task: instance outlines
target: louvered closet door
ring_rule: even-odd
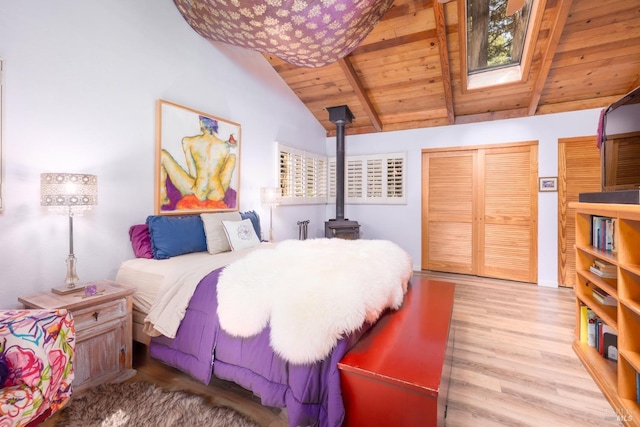
[[[596,136],[586,137],[559,139],[558,150],[558,212],[559,216],[558,233],[558,286],[574,287],[576,279],[575,275],[576,257],[574,248],[576,232],[575,225],[575,209],[569,207],[569,203],[578,201],[578,193],[589,192],[597,192],[601,190],[601,178],[600,152],[596,145]]]
[[[466,274],[537,283],[537,141],[506,145],[440,150],[423,150],[422,269]]]
[[[423,229],[422,240],[422,269],[467,274],[474,274],[474,201],[476,158],[476,150],[462,150],[430,153],[423,153],[423,194],[422,225]]]
[[[477,199],[478,209],[481,214],[478,218],[477,226],[478,246],[478,275],[527,282],[537,282],[537,192],[538,188],[537,171],[537,143],[522,143],[514,146],[483,149],[478,152],[480,168],[477,180],[483,184]]]

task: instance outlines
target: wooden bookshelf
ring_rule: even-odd
[[[637,402],[637,374],[640,370],[640,302],[640,205],[607,204],[601,203],[571,203],[576,213],[576,324],[573,348],[577,355],[612,406],[614,415],[624,426],[640,426],[640,406]],[[580,311],[581,305],[586,305],[605,323],[618,332],[618,362],[604,358],[595,348],[580,341],[581,324]],[[613,231],[616,237],[617,252],[606,251],[592,246],[592,236],[593,216],[615,218],[617,223]],[[617,275],[616,279],[604,279],[588,270],[595,260],[601,260],[616,266]],[[592,296],[592,290],[595,285],[616,299],[618,306],[605,306]]]

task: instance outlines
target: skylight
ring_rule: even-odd
[[[466,36],[467,88],[482,87],[521,80],[522,76],[521,66],[524,55],[533,0],[466,0]]]

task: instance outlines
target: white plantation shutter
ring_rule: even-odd
[[[314,175],[316,178],[314,184],[314,197],[319,198],[327,199],[328,187],[327,167],[328,163],[326,158],[313,158],[314,170]]]
[[[346,159],[345,164],[345,187],[346,185],[345,201],[348,199],[357,199],[363,197],[364,167],[363,161],[358,159],[354,160]]]
[[[383,161],[380,159],[369,159],[367,162],[367,197],[369,198],[373,197],[378,198],[382,197],[383,184],[383,168],[382,170]]]
[[[387,197],[392,198],[405,198],[404,189],[404,172],[405,158],[399,157],[389,157],[387,160],[387,169],[386,173],[387,181]]]
[[[282,197],[280,201],[283,204],[314,204],[327,202],[327,160],[326,156],[308,152],[291,147],[282,144],[278,144],[279,160],[279,183],[282,190]]]
[[[352,204],[406,204],[405,179],[406,153],[388,153],[352,156],[346,156],[345,163],[345,203]],[[328,199],[329,203],[335,203],[336,173],[336,159],[333,157],[328,160],[329,164],[329,190]]]
[[[329,199],[335,202],[336,194],[336,163],[335,159],[328,161],[329,167],[329,194],[328,192]]]
[[[279,150],[279,180],[283,198],[287,198],[292,197],[293,193],[293,189],[294,181],[292,173],[292,163],[291,159],[292,155],[288,152]]]
[[[294,179],[293,192],[293,198],[301,198],[305,196],[304,187],[305,169],[304,160],[304,156],[299,153],[294,153],[293,158],[292,167]]]

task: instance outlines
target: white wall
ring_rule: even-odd
[[[557,143],[559,138],[595,135],[600,109],[480,123],[374,134],[345,136],[345,150],[347,155],[408,151],[407,180],[408,204],[399,206],[367,205],[345,205],[345,217],[360,222],[362,237],[394,240],[412,255],[415,269],[419,271],[421,260],[421,149],[461,146],[471,146],[535,140],[539,141],[539,159],[538,176],[543,177],[558,175]],[[557,246],[557,227],[558,193],[552,192],[538,193],[538,285],[557,286]],[[327,155],[335,155],[335,138],[327,138]],[[327,217],[335,217],[335,206],[327,206]],[[593,146],[584,149],[597,149]]]
[[[262,228],[268,231],[268,211],[259,205],[259,188],[277,184],[275,141],[318,153],[335,154],[335,138],[324,138],[326,133],[260,54],[205,41],[186,24],[171,0],[33,0],[26,2],[0,0],[0,56],[5,60],[4,211],[0,213],[0,308],[18,307],[16,297],[60,285],[64,277],[68,243],[67,219],[47,213],[39,204],[39,174],[46,171],[81,172],[98,174],[100,204],[94,211],[75,220],[75,249],[81,281],[113,278],[120,262],[132,256],[127,233],[130,225],[143,222],[153,211],[155,132],[155,101],[160,98],[240,123],[242,127],[240,210],[256,209],[262,216]],[[540,176],[557,176],[557,138],[595,134],[598,110],[580,112],[466,125],[346,137],[347,154],[398,151],[408,151],[408,204],[404,206],[345,206],[346,217],[360,221],[363,237],[392,239],[412,253],[415,268],[420,269],[420,186],[421,148],[539,140]],[[557,193],[541,193],[539,201],[539,283],[554,286],[557,282]],[[273,210],[274,236],[277,240],[297,237],[296,221],[310,219],[309,237],[322,237],[324,220],[335,216],[335,206],[279,206]]]
[[[262,216],[262,228],[268,228],[268,212],[260,206],[259,187],[276,185],[275,141],[323,153],[326,133],[260,54],[222,45],[211,45],[187,25],[171,0],[32,0],[28,1],[0,0],[0,57],[5,60],[4,210],[0,215],[0,308],[18,307],[17,297],[61,285],[65,275],[65,262],[68,252],[68,218],[51,214],[39,205],[39,175],[43,172],[80,172],[97,174],[99,182],[99,207],[74,221],[74,247],[81,281],[114,278],[119,263],[132,256],[128,235],[129,225],[143,222],[153,211],[155,134],[155,101],[161,98],[242,124],[240,210],[256,209]],[[317,224],[324,221],[324,206],[274,210],[274,231],[277,238],[297,237],[296,219],[308,219]]]

